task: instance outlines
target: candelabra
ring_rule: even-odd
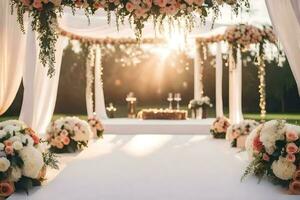
[[[127,95],[126,100],[128,103],[128,118],[136,118],[136,104],[137,98],[135,97],[133,92],[131,92]]]
[[[170,110],[174,107],[172,107],[172,103],[174,99],[173,100],[173,95],[174,94],[170,93],[169,92],[167,100],[169,101],[169,108]]]
[[[174,99],[177,103],[176,104],[176,109],[179,110],[180,108],[180,104],[179,103],[182,99],[181,98],[181,94],[179,93],[175,93]]]
[[[113,103],[109,103],[109,105],[110,106],[106,107],[107,113],[109,118],[114,118],[114,115],[117,110],[117,108],[113,106]]]

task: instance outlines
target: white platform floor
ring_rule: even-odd
[[[14,194],[8,200],[134,200],[297,200],[299,196],[288,195],[285,190],[264,180],[259,185],[254,177],[250,177],[241,183],[240,178],[247,164],[247,157],[245,152],[239,153],[237,149],[231,148],[229,142],[222,140],[216,140],[207,135],[105,135],[103,140],[90,143],[89,147],[79,154],[65,156],[61,157],[62,166],[60,171],[49,171],[49,179],[43,187],[32,189],[28,197],[23,193]]]
[[[102,122],[105,128],[105,133],[112,134],[208,134],[210,127],[214,120],[213,118],[197,120],[193,119],[183,120],[145,120],[137,119],[117,118],[112,119],[102,120]]]

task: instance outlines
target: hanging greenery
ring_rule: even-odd
[[[48,73],[51,77],[55,71],[54,67],[55,57],[55,46],[58,36],[56,29],[57,25],[57,18],[63,14],[63,7],[70,7],[75,15],[76,9],[83,9],[87,17],[94,15],[98,9],[104,9],[107,13],[107,20],[110,24],[111,14],[112,13],[116,14],[117,29],[119,29],[118,25],[125,22],[124,21],[126,17],[133,26],[136,36],[138,39],[142,37],[142,32],[145,23],[151,19],[153,20],[155,26],[161,26],[160,29],[163,29],[163,22],[166,21],[171,28],[176,21],[178,25],[181,26],[183,20],[184,30],[190,30],[194,27],[196,15],[200,16],[201,21],[204,22],[209,13],[213,13],[213,19],[216,19],[220,14],[219,8],[224,4],[232,6],[233,10],[236,14],[243,8],[249,8],[249,4],[248,0],[10,0],[12,12],[17,11],[17,19],[20,25],[22,31],[24,31],[23,15],[27,12],[32,19],[31,23],[32,29],[38,33],[38,37],[40,48],[39,58],[44,66],[48,66]]]

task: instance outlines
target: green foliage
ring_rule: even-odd
[[[211,129],[210,132],[214,138],[219,139],[225,139],[226,136],[226,132],[218,133],[220,132],[215,132],[215,131]]]
[[[35,186],[40,186],[41,184],[42,183],[38,180],[23,176],[19,179],[19,181],[15,183],[15,186],[16,190],[22,190],[26,192],[28,195],[28,191]]]
[[[49,151],[48,152],[44,152],[43,154],[43,158],[45,165],[58,170],[59,168],[58,163],[59,165],[59,162],[56,155],[53,153]]]

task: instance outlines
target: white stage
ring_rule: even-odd
[[[74,155],[70,154],[61,158],[63,162],[60,172],[50,171],[50,180],[42,187],[31,190],[29,195],[17,193],[12,195],[8,200],[134,200],[255,200],[297,200],[300,196],[287,195],[285,190],[264,180],[259,185],[256,178],[250,177],[241,183],[240,178],[247,164],[245,152],[240,154],[237,149],[231,148],[228,141],[212,139],[209,135],[159,135],[104,135],[104,140],[90,143],[89,148],[78,154],[71,160]]]
[[[183,120],[147,120],[137,119],[119,118],[110,119],[102,120],[105,129],[105,133],[112,134],[208,134],[210,127],[214,120],[213,118],[197,120],[193,119]]]

